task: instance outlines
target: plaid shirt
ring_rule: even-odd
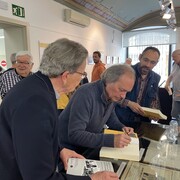
[[[0,93],[2,100],[5,96],[13,86],[23,79],[25,77],[23,77],[18,74],[17,73],[15,69],[10,69],[12,70],[9,70],[3,73],[0,77]],[[31,72],[30,75],[32,74]]]

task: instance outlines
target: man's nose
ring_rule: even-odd
[[[127,92],[121,92],[121,94],[120,95],[122,99],[123,97],[123,100],[126,96]]]

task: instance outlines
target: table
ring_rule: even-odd
[[[116,172],[120,175],[120,179],[123,180],[179,180],[180,178],[180,137],[178,137],[177,144],[173,144],[165,143],[148,139],[143,138],[140,140],[145,149],[144,153],[140,162],[131,161],[119,160],[112,159],[108,158],[104,158],[101,160],[104,160],[111,161],[114,167],[115,172]]]

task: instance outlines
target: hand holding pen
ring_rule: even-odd
[[[130,127],[123,127],[122,129],[125,134],[129,135],[134,133],[134,129]]]

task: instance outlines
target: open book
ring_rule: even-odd
[[[150,117],[150,118],[154,117],[155,118],[162,119],[166,120],[167,118],[167,116],[162,113],[159,109],[155,109],[144,107],[141,108],[143,109],[145,113],[145,117]]]
[[[100,157],[103,158],[103,157],[106,158],[120,159],[125,160],[139,161],[140,160],[139,149],[139,140],[136,133],[135,133],[131,135],[131,143],[127,146],[123,148],[106,147],[102,147],[100,151]],[[122,134],[125,132],[121,131],[118,131],[105,129],[104,133],[107,134]]]
[[[83,176],[88,176],[99,171],[110,171],[114,172],[113,166],[111,162],[105,161],[101,161],[86,159],[70,158],[68,161],[68,165],[67,174]]]

